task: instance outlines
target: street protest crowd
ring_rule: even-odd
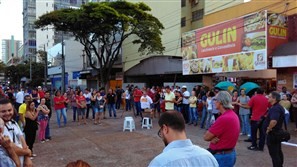
[[[87,89],[83,90],[68,88],[66,92],[55,91],[53,95],[39,86],[31,91],[20,89],[16,91],[8,87],[4,90],[0,88],[0,166],[32,166],[32,160],[36,155],[32,149],[37,136],[39,142],[44,143],[51,140],[50,121],[55,110],[58,127],[67,126],[67,110],[72,109],[72,121],[81,126],[91,122],[96,126],[103,124],[103,119],[119,117],[119,110],[123,110],[121,118],[125,111],[132,111],[135,117],[144,118],[143,114],[148,113],[151,118],[158,118],[160,129],[158,134],[166,145],[164,152],[157,156],[148,166],[234,166],[236,161],[236,153],[235,148],[239,135],[247,135],[246,142],[252,142],[247,149],[254,151],[263,151],[266,142],[274,166],[282,166],[284,161],[281,149],[281,141],[275,139],[273,132],[282,129],[283,121],[288,125],[290,118],[289,113],[293,113],[297,129],[297,91],[289,93],[284,86],[282,92],[273,91],[266,94],[262,88],[256,88],[252,94],[244,89],[229,92],[216,88],[210,89],[204,86],[197,86],[190,90],[185,86],[173,86],[142,88],[129,84],[124,90],[118,87],[114,90],[110,88],[106,93],[103,87],[99,90]],[[186,124],[199,127],[207,130],[203,139],[210,142],[208,151],[196,146],[186,137],[185,128]]]

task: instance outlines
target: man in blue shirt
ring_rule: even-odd
[[[280,94],[276,92],[273,92],[269,94],[269,101],[272,106],[269,110],[267,116],[265,120],[263,129],[266,130],[267,138],[267,145],[271,159],[272,159],[273,167],[279,167],[283,166],[284,158],[283,153],[281,147],[281,141],[276,141],[273,135],[273,131],[278,131],[282,129],[283,121],[284,123],[285,112],[284,108],[278,103],[281,99],[281,98]]]
[[[168,111],[163,113],[160,118],[158,123],[160,128],[158,135],[163,141],[166,147],[161,154],[156,157],[150,162],[149,167],[176,166],[174,167],[180,166],[185,167],[194,166],[213,167],[217,167],[219,166],[216,160],[212,154],[206,150],[198,146],[192,144],[191,140],[187,138],[185,131],[185,122],[182,114],[176,111]]]

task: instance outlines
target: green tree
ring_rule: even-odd
[[[111,73],[112,67],[121,54],[121,49],[123,42],[130,36],[136,37],[132,44],[138,44],[139,48],[138,51],[142,54],[153,54],[151,53],[161,54],[164,50],[161,39],[161,30],[163,26],[159,20],[148,12],[152,11],[145,3],[132,3],[124,1],[116,1],[114,2],[86,3],[88,4],[82,6],[78,9],[65,9],[57,10],[41,16],[39,18],[35,23],[37,28],[42,28],[51,24],[58,31],[71,32],[83,46],[91,67],[99,71],[99,78],[101,86],[105,86],[109,79]],[[98,62],[98,67],[92,60],[92,54],[96,55]]]
[[[29,64],[19,64],[17,65],[7,66],[4,71],[5,71],[5,77],[8,78],[9,78],[10,82],[11,85],[15,85],[19,86],[21,82],[20,81],[22,77],[30,78],[30,66]],[[27,86],[32,87],[36,87],[43,84],[44,78],[44,64],[42,63],[37,63],[33,62],[31,65],[32,65],[32,79],[28,84],[27,82]]]

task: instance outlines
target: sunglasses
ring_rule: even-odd
[[[162,125],[157,134],[161,139],[162,137],[162,136],[161,132],[164,126],[165,125]]]

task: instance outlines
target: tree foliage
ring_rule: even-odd
[[[139,44],[139,48],[138,51],[142,54],[153,54],[151,53],[161,54],[164,50],[161,39],[161,30],[163,26],[159,20],[148,12],[152,11],[145,3],[134,3],[123,1],[117,1],[111,2],[88,3],[82,6],[78,9],[65,9],[57,10],[43,15],[35,22],[36,28],[42,28],[51,24],[58,31],[71,32],[75,37],[84,47],[87,56],[91,63],[92,54],[96,55],[99,65],[92,63],[89,65],[94,69],[99,70],[100,74],[100,81],[104,84],[109,80],[109,76],[113,65],[120,55],[123,42],[125,40],[132,35],[136,37],[132,44]]]
[[[30,66],[29,64],[19,64],[17,65],[7,66],[4,71],[5,71],[5,78],[9,79],[9,80],[12,85],[16,85],[19,86],[21,82],[21,78],[26,77],[26,78],[30,78]],[[36,63],[34,61],[31,65],[32,65],[32,79],[29,83],[25,83],[27,84],[26,86],[32,87],[36,87],[43,84],[44,78],[44,64],[40,63]]]

